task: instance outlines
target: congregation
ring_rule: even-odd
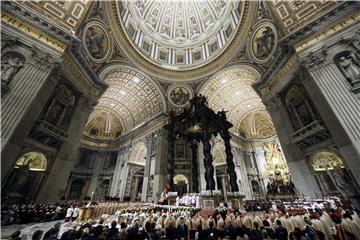
[[[36,204],[32,202],[26,202],[21,204],[17,204],[3,205],[1,213],[1,225],[5,226],[13,224],[24,224],[38,222],[44,222],[64,219],[67,213],[67,209],[71,207],[75,209],[85,206],[87,202],[83,201],[60,201],[50,204]],[[72,217],[77,218],[78,209],[74,212],[72,212]]]
[[[358,213],[350,207],[345,208],[340,201],[326,199],[322,201],[305,199],[289,202],[272,202],[272,206],[263,211],[254,211],[248,212],[244,210],[234,209],[225,205],[214,210],[199,209],[188,207],[164,206],[139,203],[99,203],[93,206],[100,216],[95,218],[82,221],[78,219],[61,224],[57,223],[54,227],[45,233],[35,232],[32,239],[58,239],[65,240],[76,239],[89,240],[100,239],[111,240],[115,239],[128,240],[168,240],[185,240],[189,239],[202,240],[213,240],[217,239],[238,240],[284,239],[299,240],[328,240],[332,239],[349,240],[360,239],[360,219]],[[287,204],[297,205],[300,201],[305,208],[293,208]],[[12,239],[19,239],[20,232],[15,232]],[[316,208],[307,207],[307,204]]]

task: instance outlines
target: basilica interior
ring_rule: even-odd
[[[360,206],[360,4],[356,1],[220,1],[96,1],[80,0],[76,1],[1,1],[1,196],[3,204],[24,199],[37,202],[53,202],[61,199],[72,200],[158,202],[165,186],[179,195],[211,192],[225,197],[237,193],[247,200],[286,196],[311,197],[337,196],[349,199],[356,205]]]

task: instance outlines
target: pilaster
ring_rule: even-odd
[[[45,182],[38,196],[38,201],[45,201],[50,202],[58,200],[61,197],[65,190],[67,181],[73,168],[75,162],[78,155],[79,148],[80,144],[80,140],[82,136],[82,132],[92,109],[92,104],[89,105],[88,99],[82,97],[78,101],[77,106],[73,114],[72,119],[68,128],[68,132],[69,134],[67,143],[63,144],[58,153],[55,161],[50,171],[49,176]]]

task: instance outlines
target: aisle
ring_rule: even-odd
[[[32,235],[36,230],[40,230],[44,231],[44,235],[46,231],[53,227],[56,222],[62,222],[58,220],[58,221],[45,222],[41,223],[37,223],[21,224],[22,225],[15,224],[8,226],[2,226],[1,229],[1,239],[9,239],[11,234],[15,231],[17,230],[21,230],[21,236],[25,234],[25,235],[32,236]],[[64,225],[65,223],[61,224]]]

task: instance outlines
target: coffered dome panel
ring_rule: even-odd
[[[84,132],[87,136],[100,139],[114,139],[119,136],[121,135],[123,127],[121,122],[119,118],[113,112],[99,108],[96,107],[92,113],[91,114],[85,127],[85,132]]]
[[[251,26],[256,5],[250,1],[226,1],[222,0],[206,1],[185,0],[175,1],[156,1],[139,0],[135,1],[126,1],[106,2],[105,6],[109,23],[115,39],[122,48],[126,56],[143,70],[165,80],[181,81],[198,79],[214,72],[222,65],[227,63],[234,56],[244,43]]]
[[[262,139],[271,137],[277,134],[276,133],[276,132],[270,116],[267,111],[263,110],[252,112],[251,112],[243,118],[240,123],[239,133],[244,137],[248,139]]]
[[[262,111],[266,111],[264,106],[260,98],[252,87],[251,84],[259,78],[259,75],[256,70],[246,66],[236,66],[224,70],[215,75],[207,84],[206,83],[199,92],[207,97],[209,106],[215,111],[219,111],[223,110],[227,111],[227,118],[234,126],[231,130],[236,133],[240,126],[240,122],[247,114],[261,110]]]
[[[116,67],[104,74],[103,81],[109,85],[108,88],[100,99],[96,107],[98,109],[106,109],[114,112],[121,122],[124,133],[154,117],[164,111],[166,108],[163,94],[153,81],[144,75],[132,69],[119,67]]]

